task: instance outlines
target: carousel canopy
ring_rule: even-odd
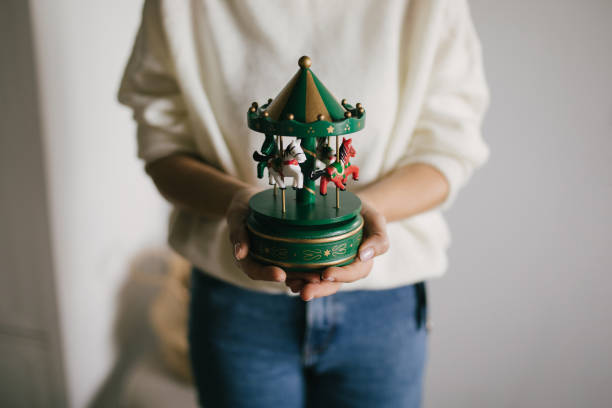
[[[355,132],[363,129],[365,122],[365,111],[360,103],[353,107],[344,100],[340,103],[314,74],[310,69],[311,61],[309,57],[303,55],[298,62],[300,69],[276,97],[260,107],[255,101],[247,114],[249,127],[256,131],[273,134],[302,137],[324,137]]]

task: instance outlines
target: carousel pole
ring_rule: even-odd
[[[309,176],[316,168],[316,137],[306,137],[301,139],[301,146],[306,156],[306,160],[303,165],[302,172],[303,176],[303,188],[297,191],[297,201],[301,204],[314,204],[316,200],[315,184],[314,180],[311,180]],[[324,115],[319,114],[316,120],[321,121],[325,119]]]
[[[315,181],[310,179],[309,175],[316,169],[316,137],[307,137],[302,139],[301,146],[306,156],[306,161],[302,164],[303,182],[303,188],[297,191],[297,201],[301,204],[314,204],[316,198],[315,185]]]
[[[273,194],[275,198],[277,196],[277,192],[278,188],[276,183],[275,182],[273,189]],[[276,136],[276,143],[278,146],[277,150],[280,152],[280,149],[279,138],[280,137]]]
[[[282,214],[286,213],[286,200],[285,187],[281,189],[282,209]],[[283,140],[281,135],[279,135],[279,137],[280,151],[279,149],[281,161],[282,160],[284,156],[283,151]]]
[[[336,135],[336,162],[340,163],[339,146],[339,137],[340,136]],[[336,185],[336,208],[339,209],[340,209],[340,190]]]
[[[281,189],[282,201],[282,213],[286,213],[286,200],[285,189]]]

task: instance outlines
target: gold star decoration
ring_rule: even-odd
[[[327,129],[328,133],[331,134],[333,133],[334,128],[331,124]]]
[[[324,252],[324,254],[327,258],[330,254],[330,252],[327,248]]]

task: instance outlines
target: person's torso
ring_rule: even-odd
[[[256,182],[254,163],[248,159],[263,144],[263,135],[249,130],[246,125],[246,112],[252,101],[261,103],[275,97],[298,69],[297,60],[302,55],[309,55],[313,61],[312,70],[338,99],[345,98],[352,103],[361,102],[367,110],[366,129],[353,135],[357,156],[353,161],[360,166],[360,178],[367,183],[380,175],[381,164],[385,161],[398,109],[402,61],[406,56],[402,35],[410,1],[405,0],[333,2],[320,0],[307,2],[194,0],[186,10],[175,10],[177,2],[168,2],[164,9],[171,14],[189,13],[192,25],[190,42],[173,45],[174,28],[167,17],[165,26],[171,50],[177,60],[177,80],[191,110],[194,132],[210,140],[203,141],[201,147],[203,158],[208,162],[231,172],[246,181]],[[198,67],[180,65],[181,53],[191,53]],[[197,106],[206,106],[210,113],[206,123],[198,123],[203,117]],[[187,70],[191,70],[188,75],[181,75]]]
[[[303,54],[311,57],[313,71],[338,100],[346,98],[352,105],[360,101],[367,111],[366,129],[352,135],[356,155],[350,162],[360,167],[360,182],[348,184],[349,191],[375,180],[391,169],[407,151],[424,96],[436,39],[434,4],[438,5],[441,1],[405,0],[371,1],[367,0],[327,1],[196,0],[181,2],[162,0],[162,20],[181,93],[189,113],[191,129],[199,153],[205,162],[251,183],[267,186],[267,177],[258,180],[252,152],[261,148],[265,135],[247,129],[246,114],[252,102],[262,103],[276,96],[298,69],[297,61]],[[374,269],[368,278],[343,286],[343,290],[387,288],[415,282],[443,273],[446,267],[445,250],[448,244],[448,232],[439,211],[432,211],[401,222],[389,224],[389,236],[394,243],[390,251],[377,259]],[[275,292],[289,291],[278,283],[251,281],[234,263],[224,220],[209,220],[177,209],[171,221],[170,242],[174,248],[207,273],[237,285],[257,290]]]

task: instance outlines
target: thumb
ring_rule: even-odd
[[[229,236],[234,252],[234,258],[239,261],[245,258],[249,253],[249,235],[247,231],[245,222],[246,218],[236,214],[230,214],[227,219],[227,222],[229,226]]]
[[[229,238],[233,248],[233,253],[236,260],[243,260],[248,255],[249,247],[249,238],[246,226],[246,219],[248,215],[248,210],[237,210],[228,213],[227,220],[229,228]]]
[[[362,213],[364,220],[365,238],[359,249],[359,259],[363,262],[367,261],[388,251],[390,245],[386,229],[386,219],[381,214],[371,207],[367,207]]]
[[[226,217],[229,228],[229,238],[233,248],[233,253],[236,260],[240,261],[247,257],[249,250],[249,238],[246,226],[246,220],[250,213],[248,202],[250,197],[258,191],[252,188],[248,188],[238,191],[233,197],[226,214]]]

